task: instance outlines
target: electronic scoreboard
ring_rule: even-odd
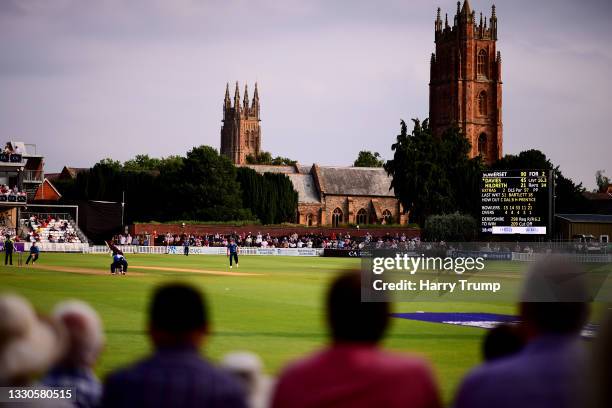
[[[481,173],[481,209],[480,220],[481,234],[515,234],[546,235],[551,233],[553,193],[552,171],[546,170],[503,170],[499,171],[486,171]]]

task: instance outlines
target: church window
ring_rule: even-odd
[[[483,49],[482,49],[478,52],[477,59],[477,75],[480,76],[487,77],[487,67],[488,63],[487,52]]]
[[[383,223],[386,224],[392,224],[393,222],[393,217],[391,212],[387,209],[385,210],[384,210],[382,214],[383,216]]]
[[[367,212],[366,210],[362,208],[357,212],[356,223],[359,225],[367,224],[368,223],[367,216]]]
[[[478,139],[478,152],[481,157],[486,158],[487,148],[487,136],[485,133],[481,133]]]
[[[341,209],[339,208],[337,208],[333,211],[332,216],[332,226],[334,227],[338,227],[343,221],[343,213]]]
[[[481,91],[479,95],[478,96],[478,113],[482,116],[486,116],[488,111],[487,106],[487,94],[485,91]]]
[[[312,226],[313,224],[313,218],[312,214],[308,214],[306,217],[306,225],[308,226]]]

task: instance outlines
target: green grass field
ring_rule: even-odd
[[[104,255],[43,253],[37,267],[0,267],[0,292],[15,292],[25,296],[42,312],[49,312],[56,302],[66,299],[77,298],[89,302],[102,316],[107,337],[107,345],[96,371],[102,378],[110,371],[147,354],[151,349],[145,333],[147,304],[153,287],[167,281],[187,281],[202,289],[207,295],[212,315],[212,335],[202,351],[214,361],[229,351],[250,350],[261,356],[269,373],[276,374],[287,363],[323,346],[327,339],[322,303],[328,282],[339,271],[359,267],[359,260],[344,258],[317,258],[242,256],[239,272],[257,274],[252,276],[222,276],[176,270],[137,269],[137,266],[216,271],[229,271],[226,258],[221,256],[127,255],[132,274],[125,276],[111,276],[107,273],[110,257]],[[450,400],[459,381],[470,368],[480,362],[480,344],[485,330],[477,328],[394,319],[384,345],[391,350],[420,354],[432,361],[445,401]],[[444,302],[416,303],[398,303],[394,307],[397,312],[485,312],[511,314],[516,311],[512,303],[454,303]],[[72,268],[69,272],[61,269]]]

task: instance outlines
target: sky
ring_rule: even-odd
[[[386,160],[392,157],[391,145],[399,131],[400,119],[425,118],[428,114],[429,59],[434,49],[434,22],[437,6],[452,19],[457,2],[449,0],[172,0],[0,0],[0,138],[36,144],[38,153],[46,157],[46,172],[57,172],[65,165],[87,168],[106,156],[123,161],[142,153],[157,157],[184,153],[194,146],[204,144],[219,148],[223,98],[226,83],[240,82],[241,94],[247,81],[252,95],[254,81],[260,85],[262,149],[309,164],[351,165],[360,150],[378,151]],[[612,84],[612,23],[612,3],[608,0],[497,0],[498,44],[503,63],[503,104],[504,154],[533,148],[543,150],[566,175],[590,189],[595,188],[595,170],[604,169],[612,176],[612,138],[610,127]],[[470,0],[471,8],[490,16],[492,1]]]

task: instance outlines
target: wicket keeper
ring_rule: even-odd
[[[127,271],[128,267],[128,263],[123,255],[116,252],[114,252],[113,255],[113,262],[110,266],[112,276],[113,275],[117,273],[117,272],[122,274],[125,275]]]

